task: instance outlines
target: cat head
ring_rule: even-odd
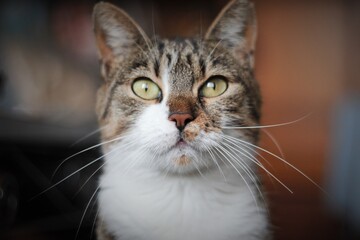
[[[98,3],[95,7],[93,16],[97,43],[101,64],[101,73],[104,80],[97,97],[97,112],[102,131],[102,140],[107,143],[104,151],[108,153],[117,150],[133,158],[122,161],[136,161],[154,169],[178,173],[190,172],[216,164],[216,156],[221,156],[220,148],[226,134],[239,136],[243,139],[252,143],[257,142],[258,132],[255,128],[232,132],[225,130],[225,126],[252,126],[258,124],[261,104],[258,86],[253,75],[254,55],[256,32],[256,23],[253,5],[246,0],[236,0],[229,3],[222,11],[212,24],[204,37],[173,41],[157,38],[150,40],[139,26],[122,10],[108,3]],[[123,155],[118,158],[124,159]]]

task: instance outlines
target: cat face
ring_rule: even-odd
[[[121,10],[107,3],[101,3],[96,6],[94,11],[95,31],[101,59],[104,82],[98,93],[97,112],[102,130],[102,139],[109,142],[104,149],[106,153],[117,155],[124,167],[132,162],[162,171],[177,173],[188,173],[217,165],[216,158],[217,150],[224,134],[235,134],[252,143],[256,142],[258,133],[256,129],[249,129],[238,132],[225,132],[224,126],[250,126],[258,124],[259,118],[260,98],[257,84],[253,77],[254,21],[252,6],[246,1],[233,1],[223,11],[212,25],[204,38],[185,39],[176,41],[155,39],[151,42],[134,21]]]

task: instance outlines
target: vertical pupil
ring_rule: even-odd
[[[143,83],[142,86],[142,90],[143,88],[146,93],[148,90],[148,84],[147,83]]]

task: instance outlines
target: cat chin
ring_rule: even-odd
[[[179,175],[188,176],[200,176],[204,174],[208,169],[209,168],[203,167],[200,169],[192,163],[189,164],[185,165],[181,165],[175,164],[171,166],[167,166],[167,168],[161,168],[157,170],[163,175],[168,176],[181,176]]]
[[[203,154],[196,150],[192,147],[186,144],[178,146],[177,145],[171,149],[168,153],[164,154],[157,159],[152,165],[159,168],[162,172],[174,174],[191,174],[196,173],[198,174],[208,168],[209,168],[209,163],[206,159],[199,157]]]

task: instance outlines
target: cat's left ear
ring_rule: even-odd
[[[253,4],[246,0],[234,0],[226,5],[211,25],[205,36],[205,39],[216,42],[216,43],[220,44],[230,51],[240,62],[240,64],[248,64],[252,69],[254,66],[254,55],[256,40],[257,30],[255,9]]]

